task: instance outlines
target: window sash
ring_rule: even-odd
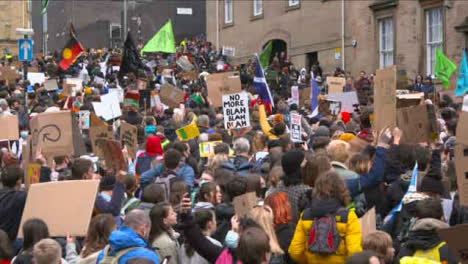
[[[380,68],[384,68],[388,66],[393,65],[393,21],[391,16],[390,18],[386,18],[378,20],[379,28],[379,48]]]
[[[253,0],[253,14],[254,16],[258,16],[262,14],[263,12],[263,5],[262,0]]]
[[[436,48],[442,49],[443,45],[443,32],[442,9],[440,8],[432,8],[425,11],[426,19],[426,67],[427,75],[433,75],[435,67],[436,53]]]
[[[288,0],[288,4],[290,7],[293,6],[297,6],[299,4],[299,0]]]
[[[233,6],[232,0],[225,0],[225,24],[229,24],[233,22]]]

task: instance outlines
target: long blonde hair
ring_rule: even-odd
[[[278,255],[284,254],[284,252],[279,245],[278,241],[274,227],[274,218],[272,210],[269,206],[256,206],[251,210],[250,215],[253,220],[262,227],[270,239],[269,241],[271,253]]]

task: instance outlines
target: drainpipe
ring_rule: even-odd
[[[219,50],[219,0],[216,0],[216,49]]]
[[[345,1],[343,0],[341,2],[341,9],[342,27],[342,41],[341,45],[342,61],[342,68],[344,72],[345,70],[345,23],[344,14],[345,16],[344,9]]]

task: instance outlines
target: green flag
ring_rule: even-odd
[[[174,37],[171,20],[169,20],[152,38],[152,39],[148,41],[141,51],[142,55],[145,52],[159,52],[172,53],[176,53],[175,39]]]
[[[49,1],[50,0],[42,0],[42,4],[41,8],[42,6],[41,10],[41,14],[44,14],[46,12]]]
[[[264,69],[268,66],[270,58],[270,57],[272,50],[272,41],[269,41],[264,49],[259,56],[259,60],[262,67]]]
[[[439,48],[437,48],[436,51],[436,58],[434,76],[440,80],[442,81],[444,87],[447,88],[449,87],[449,81],[452,74],[456,69],[457,67],[454,63],[447,58]]]

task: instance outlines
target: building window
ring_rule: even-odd
[[[225,14],[224,21],[225,19],[225,24],[232,24],[233,22],[233,0],[225,0]]]
[[[253,0],[253,17],[262,15],[263,11],[262,0]]]
[[[300,1],[301,0],[288,0],[288,6],[291,7],[298,6]]]
[[[380,64],[380,68],[384,68],[393,65],[393,18],[391,17],[378,20],[379,28],[379,50]]]
[[[442,8],[433,8],[425,11],[426,19],[426,57],[427,75],[433,75],[435,66],[436,54],[436,49],[438,48],[442,50],[443,44],[443,31],[442,12]]]

